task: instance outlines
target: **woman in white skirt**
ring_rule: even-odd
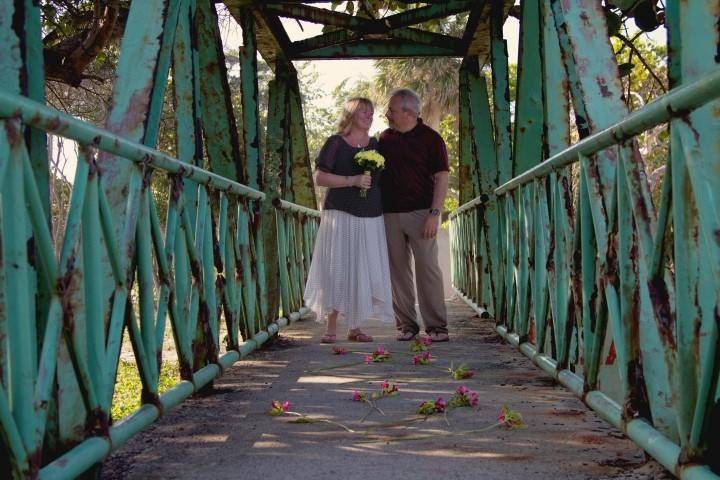
[[[362,332],[360,327],[371,315],[391,324],[394,320],[386,240],[378,178],[379,172],[367,176],[352,160],[360,150],[377,149],[377,140],[369,136],[374,110],[371,100],[363,98],[352,98],[345,103],[337,134],[327,139],[316,161],[315,184],[329,188],[325,201],[304,296],[305,304],[317,313],[319,321],[327,317],[327,328],[321,339],[321,343],[335,343],[338,316],[344,317],[348,324],[348,341],[371,342],[373,338]],[[366,197],[360,195],[361,189],[367,189]]]

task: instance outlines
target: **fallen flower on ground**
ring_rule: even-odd
[[[354,391],[353,393],[352,400],[355,401],[360,402],[367,401],[367,396],[364,392]]]
[[[336,346],[335,345],[332,349],[332,353],[335,355],[346,355],[348,352],[345,348]]]
[[[428,416],[437,413],[444,413],[447,406],[447,402],[441,397],[434,401],[426,401],[421,404],[418,408],[417,413],[419,414]]]
[[[520,412],[512,410],[506,405],[503,405],[498,415],[498,420],[499,424],[511,430],[516,429],[523,428],[527,427]]]
[[[429,351],[425,351],[420,355],[413,356],[413,357],[412,361],[414,365],[428,365],[432,359],[433,358],[430,352]]]
[[[278,416],[288,411],[291,405],[289,401],[285,401],[281,402],[274,399],[271,403],[271,407],[268,414],[272,416]]]
[[[363,402],[369,405],[370,408],[366,414],[362,417],[361,422],[365,420],[372,412],[374,410],[382,415],[386,414],[377,406],[376,401],[381,398],[396,395],[399,390],[396,384],[392,384],[389,380],[385,380],[381,383],[379,392],[374,392],[369,395],[363,392],[354,391],[352,397],[353,401]]]
[[[451,376],[456,380],[468,379],[474,377],[474,371],[470,370],[463,364],[456,368],[451,365],[449,369]]]
[[[429,337],[425,337],[421,339],[417,337],[410,343],[409,348],[410,352],[414,353],[418,353],[426,351],[429,347],[433,341]]]
[[[378,346],[374,352],[370,355],[365,356],[364,360],[366,364],[373,362],[375,363],[384,362],[391,358],[391,353],[382,346]]]
[[[386,380],[382,382],[381,387],[381,396],[388,396],[396,394],[398,392],[398,388],[395,384],[391,384],[388,380]]]
[[[289,410],[291,405],[289,401],[281,401],[273,400],[271,403],[271,408],[267,413],[271,416],[281,416],[285,415],[298,417],[290,423],[326,423],[341,428],[350,433],[357,433],[356,431],[343,424],[331,420],[313,417]]]
[[[451,398],[449,402],[450,407],[456,408],[459,407],[469,407],[476,408],[479,404],[479,398],[477,393],[464,386],[460,386],[456,391]]]

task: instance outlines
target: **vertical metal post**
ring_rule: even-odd
[[[241,15],[241,22],[243,45],[240,50],[241,90],[243,121],[243,139],[246,161],[247,185],[253,188],[264,190],[265,182],[262,158],[260,150],[260,129],[258,105],[257,60],[257,47],[255,33],[255,21],[251,11],[243,8]],[[269,298],[268,281],[266,275],[266,266],[276,263],[275,244],[270,242],[266,251],[266,241],[275,236],[272,215],[265,215],[272,207],[262,206],[252,201],[252,230],[251,240],[254,244],[255,258],[254,264],[255,268],[260,311],[259,325],[264,325],[269,317],[276,315],[277,308],[269,308],[271,304],[277,305],[277,292],[274,298]],[[274,283],[277,278],[271,278]],[[248,315],[255,315],[252,311]]]

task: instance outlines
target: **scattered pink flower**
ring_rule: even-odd
[[[381,385],[381,395],[383,396],[387,396],[392,395],[398,392],[398,388],[396,384],[392,384],[387,380],[385,380]]]
[[[503,405],[498,415],[498,422],[504,426],[509,429],[515,429],[524,428],[525,424],[521,415],[520,412],[509,409],[507,405]]]
[[[449,370],[452,376],[455,380],[468,379],[474,377],[474,372],[468,369],[464,364],[454,369],[451,367]]]
[[[418,337],[417,337],[410,343],[409,348],[411,352],[416,353],[422,352],[428,349],[429,345],[423,338],[422,340]]]
[[[346,349],[342,347],[334,346],[332,349],[332,353],[336,355],[345,355],[348,353]]]
[[[375,351],[371,355],[365,356],[364,361],[369,364],[371,362],[385,362],[391,358],[391,353],[382,346],[378,346]]]
[[[430,352],[426,351],[421,354],[422,355],[417,355],[413,356],[412,361],[414,365],[428,365],[432,359],[433,358]]]
[[[352,400],[358,402],[362,402],[367,400],[367,398],[366,394],[358,391],[354,391],[353,393]]]
[[[448,406],[447,402],[441,397],[434,401],[424,401],[418,408],[416,413],[428,416],[436,413],[443,413]]]
[[[274,399],[271,403],[271,407],[267,414],[274,416],[280,416],[285,412],[289,411],[291,405],[289,401],[285,401],[281,402]]]
[[[422,403],[421,403],[417,410],[417,413],[423,415],[431,415],[435,413],[436,413],[435,406],[435,402],[433,401],[426,401]]]
[[[449,401],[449,405],[454,408],[461,407],[477,407],[479,404],[479,398],[477,393],[471,390],[465,386],[459,386]]]

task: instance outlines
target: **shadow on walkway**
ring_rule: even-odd
[[[646,461],[643,452],[510,346],[502,344],[490,321],[480,319],[458,299],[448,301],[452,342],[429,347],[436,360],[429,366],[413,366],[407,344],[394,341],[394,329],[373,322],[367,330],[376,338],[374,344],[337,343],[352,352],[343,356],[332,355],[332,346],[317,343],[322,327],[314,321],[295,323],[266,348],[234,366],[216,381],[217,394],[190,400],[124,446],[105,463],[102,479],[233,479],[237,478],[342,480],[375,478],[448,479],[671,479],[656,462]],[[479,409],[458,408],[448,414],[448,425],[440,414],[426,420],[389,428],[381,425],[419,417],[414,412],[422,401],[449,397],[462,384],[479,394]],[[272,400],[290,400],[294,411],[339,422],[358,431],[369,431],[373,435],[352,434],[325,423],[295,424],[290,417],[270,417],[266,413]],[[386,379],[398,385],[400,394],[377,401],[385,416],[374,412],[361,424],[368,407],[351,399],[353,391],[377,391],[381,382]],[[493,424],[503,403],[522,413],[528,428],[518,430],[494,429],[484,433],[463,433]],[[388,363],[362,364],[363,353],[369,353],[379,344],[394,353]],[[465,364],[475,372],[474,378],[456,381],[444,369],[452,364]],[[342,368],[327,368],[342,364],[355,364]],[[410,441],[406,437],[424,437]]]

